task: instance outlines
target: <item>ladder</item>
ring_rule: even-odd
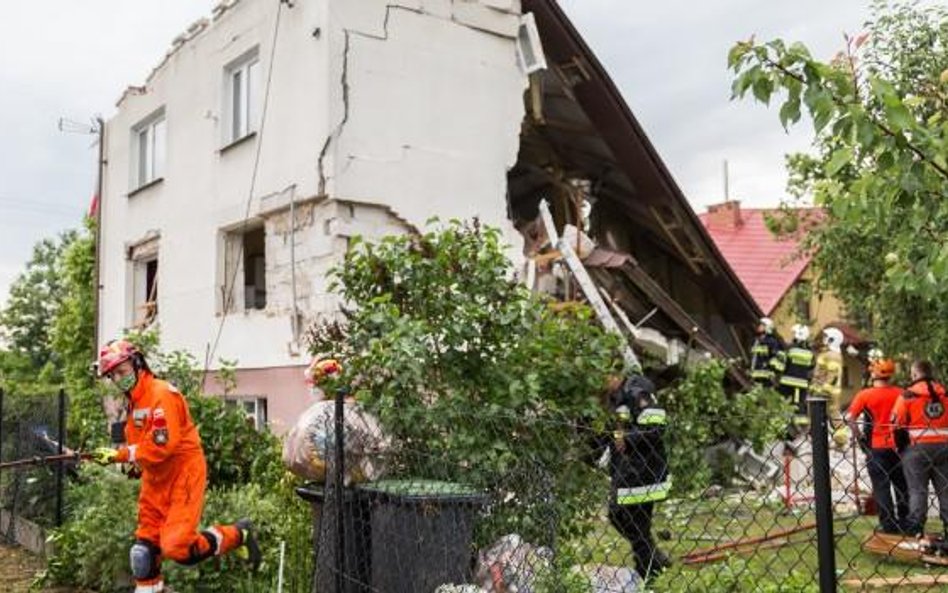
[[[560,254],[579,285],[589,303],[603,327],[609,332],[615,333],[623,338],[623,357],[626,364],[630,369],[641,372],[642,368],[638,359],[592,279],[568,240],[558,235],[547,200],[542,200],[539,206],[540,214],[550,242]]]

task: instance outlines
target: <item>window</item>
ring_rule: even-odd
[[[267,399],[263,397],[248,396],[250,397],[229,397],[225,399],[226,405],[241,409],[246,415],[248,422],[252,421],[256,430],[262,430],[266,428],[268,420],[267,407]]]
[[[810,323],[812,314],[811,305],[813,293],[812,286],[809,281],[804,280],[800,280],[793,289],[794,309],[797,321],[808,324]]]
[[[132,189],[138,189],[163,177],[165,172],[166,152],[166,123],[163,110],[145,120],[133,129],[132,159],[133,164],[132,181]]]
[[[151,325],[157,317],[158,311],[157,303],[158,293],[158,260],[156,256],[151,258],[134,261],[133,312],[133,328],[145,328]]]
[[[266,245],[265,229],[262,225],[244,230],[227,233],[225,237],[225,276],[222,283],[223,304],[227,306],[228,311],[243,310],[262,310],[266,308],[267,302]],[[235,288],[242,287],[242,291]]]
[[[258,115],[260,95],[260,69],[257,51],[255,50],[231,65],[226,70],[226,88],[225,97],[227,103],[224,110],[227,115],[226,124],[225,142],[230,143],[241,139],[256,131],[258,123]]]

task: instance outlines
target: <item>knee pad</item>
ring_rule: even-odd
[[[160,549],[151,542],[147,540],[140,539],[135,541],[129,552],[132,576],[136,579],[143,580],[156,578],[160,573]]]

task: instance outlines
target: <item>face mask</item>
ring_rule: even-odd
[[[129,392],[133,389],[137,382],[137,373],[132,373],[123,377],[113,382],[121,391],[125,392]]]

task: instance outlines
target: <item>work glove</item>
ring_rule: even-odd
[[[118,450],[108,447],[99,447],[93,452],[92,459],[94,462],[100,465],[108,465],[116,462],[118,455]]]
[[[839,449],[844,449],[849,443],[852,437],[851,429],[847,426],[843,426],[835,430],[832,437],[835,446]]]

